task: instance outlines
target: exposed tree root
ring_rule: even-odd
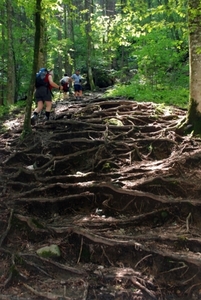
[[[0,261],[2,268],[0,272],[0,285],[2,297],[18,296],[18,299],[75,299],[155,299],[160,300],[173,299],[199,299],[200,293],[201,206],[200,193],[201,142],[199,138],[186,135],[177,127],[185,122],[187,112],[175,107],[165,107],[152,103],[139,103],[122,99],[102,99],[100,94],[79,102],[61,101],[56,103],[55,119],[48,122],[39,121],[33,128],[33,132],[23,140],[19,137],[23,126],[11,130],[1,136],[2,145],[0,149],[1,164],[0,211],[1,216]],[[35,253],[39,248],[53,244],[59,247],[62,256],[56,258],[41,257]]]

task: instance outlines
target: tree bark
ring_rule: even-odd
[[[16,77],[15,68],[15,59],[13,45],[12,23],[12,5],[11,0],[7,0],[6,2],[7,18],[7,28],[8,48],[8,59],[7,78],[7,103],[10,104],[14,104],[15,100]]]
[[[2,45],[1,62],[4,70],[5,68],[6,70],[6,61],[4,53],[6,53],[6,37],[5,26],[1,26],[1,29]],[[4,81],[6,76],[5,71],[0,73],[0,105],[4,105],[5,94],[6,94],[5,90],[6,90]],[[5,10],[1,9],[3,10],[0,10],[0,16],[3,23],[5,23],[6,19],[6,17]]]
[[[70,76],[72,74],[73,64],[70,53],[69,40],[72,40],[73,32],[73,28],[72,30],[73,25],[72,23],[71,8],[69,5],[65,4],[64,5],[64,37],[67,42],[66,42],[64,55],[65,59],[64,64],[64,69],[66,73]]]
[[[87,46],[87,68],[89,81],[90,87],[92,91],[95,91],[95,86],[93,78],[93,74],[91,64],[91,56],[92,48],[91,31],[91,21],[92,5],[92,1],[90,0],[85,0],[86,18],[86,28]]]
[[[201,18],[201,11],[197,8],[201,5],[199,0],[189,0],[189,31],[190,29],[189,38],[189,48],[190,78],[190,87],[189,104],[188,117],[187,123],[193,124],[194,132],[199,134],[201,131],[201,92],[200,94],[201,88],[201,53],[200,48],[201,50],[201,37],[200,33],[201,29],[200,16]]]
[[[42,0],[36,0],[36,4],[35,21],[35,31],[34,50],[34,56],[32,70],[32,74],[29,89],[27,101],[25,116],[23,130],[22,134],[22,138],[31,132],[31,124],[30,120],[31,116],[31,111],[33,96],[33,94],[35,86],[35,78],[37,71],[39,63],[39,54],[41,35],[41,14],[42,8],[41,6]]]

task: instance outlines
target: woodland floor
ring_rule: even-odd
[[[42,115],[33,129],[33,134],[22,141],[20,137],[24,117],[17,112],[1,121],[0,174],[0,299],[11,300],[69,299],[74,300],[88,299],[108,300],[117,299],[148,300],[201,299],[201,139],[180,134],[176,126],[185,119],[186,111],[175,107],[167,107],[151,103],[139,103],[122,99],[104,99],[98,93],[84,97],[82,101],[68,100],[55,102],[54,119],[44,123]],[[39,248],[53,244],[58,246],[62,255],[57,258],[40,257],[36,252]],[[10,128],[3,132],[6,125]]]

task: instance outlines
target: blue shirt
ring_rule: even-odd
[[[79,85],[81,85],[81,76],[76,74],[74,74],[70,77],[74,80],[74,84]]]

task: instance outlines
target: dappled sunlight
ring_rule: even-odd
[[[3,126],[9,130],[10,130],[14,129],[18,127],[22,124],[22,120],[15,118],[17,119],[10,120],[10,119],[5,121],[3,124]]]

